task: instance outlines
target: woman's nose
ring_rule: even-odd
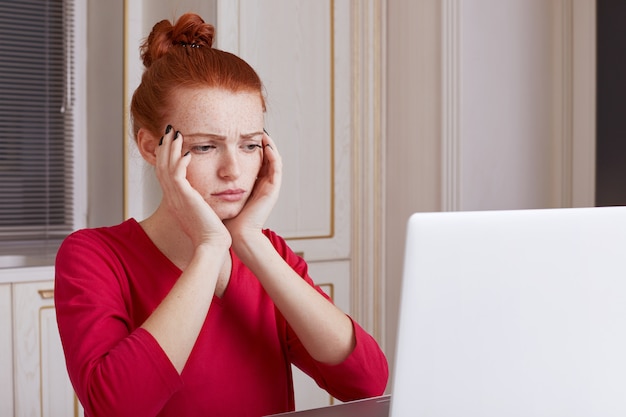
[[[228,149],[224,149],[220,157],[220,162],[219,169],[218,173],[220,177],[227,178],[235,178],[239,176],[240,172],[240,167],[237,158],[236,150]]]

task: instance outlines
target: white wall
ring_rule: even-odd
[[[419,211],[512,209],[587,206],[593,196],[593,90],[593,25],[594,7],[591,0],[420,0],[413,2],[387,1],[387,89],[386,138],[387,150],[385,234],[387,351],[392,363],[394,359],[398,304],[404,253],[404,235],[408,214]]]
[[[124,48],[123,29],[123,1],[104,2],[95,0],[89,0],[88,4],[87,91],[87,147],[88,159],[87,163],[88,199],[88,226],[92,227],[119,223],[123,218],[123,140],[124,136],[123,125],[123,54]]]
[[[462,0],[460,19],[460,146],[460,210],[537,208],[550,207],[553,203],[552,197],[553,129],[553,83],[558,82],[553,75],[554,46],[552,28],[554,19],[552,2],[543,0]]]
[[[389,363],[393,367],[401,279],[403,264],[406,223],[410,214],[417,211],[438,211],[441,207],[441,15],[440,0],[390,1],[387,6],[387,26],[386,133],[385,214],[384,253],[386,293],[385,310],[385,345]]]

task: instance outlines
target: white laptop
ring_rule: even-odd
[[[290,413],[299,417],[459,417],[559,417],[626,416],[626,207],[599,208],[433,213],[415,213],[408,222],[395,366],[391,387],[392,395],[358,402]]]
[[[626,416],[626,207],[601,208],[467,212],[415,214],[409,219],[390,417],[461,416],[465,417],[602,416]]]

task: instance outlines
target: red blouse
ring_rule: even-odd
[[[81,230],[66,238],[57,255],[55,285],[55,301],[58,324],[70,378],[87,416],[260,416],[294,410],[294,397],[290,363],[295,364],[332,395],[344,402],[383,394],[388,378],[387,361],[375,340],[353,321],[356,337],[356,348],[343,363],[333,366],[324,365],[311,358],[251,271],[231,252],[233,263],[231,278],[222,298],[214,297],[204,324],[182,374],[179,375],[156,340],[140,326],[168,293],[181,273],[156,247],[134,219],[113,227]],[[293,253],[282,238],[270,231],[264,231],[277,251],[302,278],[313,285],[304,260]]]

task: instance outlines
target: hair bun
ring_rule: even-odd
[[[205,23],[203,19],[196,14],[190,13],[186,13],[179,18],[173,26],[169,20],[163,20],[155,24],[150,34],[140,47],[140,55],[144,65],[147,68],[155,61],[169,52],[171,48],[180,48],[185,46],[202,47],[211,48],[215,31],[213,25]]]

